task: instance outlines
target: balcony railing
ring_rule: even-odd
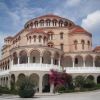
[[[59,66],[57,65],[46,64],[42,64],[34,63],[35,64],[31,63],[33,64],[30,63],[28,64],[20,64],[12,65],[10,70],[13,71],[34,71],[32,70],[37,71],[50,71],[52,69],[59,70],[63,69]]]
[[[62,68],[62,67],[57,65],[47,64],[34,63],[30,63],[28,64],[21,64],[11,65],[9,70],[0,70],[0,76],[4,75],[8,75],[10,72],[17,71],[50,71],[52,69],[60,71],[62,71]],[[64,67],[63,70],[67,71],[65,72],[68,73],[100,73],[100,67]]]
[[[100,73],[100,67],[64,67],[64,69],[66,72],[67,73]]]

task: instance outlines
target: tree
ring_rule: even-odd
[[[21,81],[19,78],[17,82],[18,92],[19,96],[23,98],[30,98],[34,96],[35,92],[34,88],[34,84],[33,80],[32,80],[28,77],[24,77]]]
[[[85,82],[85,77],[80,75],[78,76],[76,76],[74,80],[75,82],[75,86],[81,88],[84,86]]]
[[[50,81],[49,79],[50,83],[50,84],[54,84],[55,91],[58,91],[62,89],[65,90],[66,88],[67,87],[71,84],[72,80],[72,79],[71,75],[68,74],[64,72],[60,72],[53,70],[52,69],[50,75],[49,73],[49,77]]]
[[[64,84],[64,81],[62,77],[62,73],[54,70],[51,70],[51,73],[49,75],[49,80],[50,84],[54,84],[54,86]]]

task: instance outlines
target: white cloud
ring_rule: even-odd
[[[90,14],[88,14],[88,16],[84,19],[82,21],[82,26],[88,30],[91,31],[97,31],[97,29],[100,29],[100,10],[94,12]]]
[[[66,2],[68,6],[76,6],[82,1],[80,0],[67,0],[67,2]]]
[[[96,11],[92,13],[88,14],[88,15],[84,20],[83,18],[81,26],[85,28],[87,30],[93,34],[93,38],[94,46],[99,45],[100,45],[100,10],[99,10],[97,11]]]

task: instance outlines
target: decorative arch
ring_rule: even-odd
[[[51,52],[46,50],[46,51],[43,52],[43,56],[42,61],[44,64],[51,64]]]
[[[50,92],[50,87],[49,78],[49,74],[45,74],[43,77],[42,85],[43,87],[43,92]]]
[[[51,21],[53,22],[53,26],[57,26],[57,21],[58,20],[54,19]]]
[[[76,55],[74,61],[75,66],[78,67],[82,67],[83,65],[83,57],[80,55]]]
[[[30,55],[30,63],[40,63],[40,51],[38,50],[31,50]]]
[[[36,89],[36,91],[39,91],[39,75],[35,73],[33,73],[30,75],[30,79],[34,82],[34,85]]]
[[[44,20],[42,18],[39,22],[40,24],[40,26],[44,26]]]
[[[54,43],[52,42],[48,42],[47,46],[48,44],[48,47],[52,47],[50,48],[54,47]]]
[[[15,89],[15,75],[13,73],[11,76],[11,80],[10,85],[11,83],[11,89]]]
[[[100,56],[96,56],[95,59],[95,65],[96,67],[100,67]]]
[[[27,52],[24,50],[22,50],[19,54],[19,58],[20,58],[19,62],[20,64],[27,63],[28,63],[28,59]]]
[[[50,19],[46,19],[46,26],[50,26],[51,20]]]
[[[78,49],[77,44],[78,46],[78,41],[76,40],[74,40],[74,45],[76,47],[74,47],[76,51]]]
[[[82,48],[84,50],[85,41],[83,40],[81,40]]]
[[[100,84],[100,74],[97,78],[97,84]]]
[[[21,73],[18,75],[18,79],[20,79],[20,80],[25,78],[25,74]]]
[[[64,58],[63,56],[62,62],[62,66],[65,67],[72,67],[73,66],[72,57],[70,56],[65,56]]]
[[[92,67],[93,65],[93,57],[91,55],[87,55],[85,58],[85,66],[88,67]]]
[[[63,21],[61,20],[59,20],[59,27],[62,27],[63,25]]]
[[[13,64],[18,64],[18,60],[17,53],[15,51],[13,54]]]
[[[54,53],[54,58],[53,63],[54,65],[58,65],[59,57],[59,53],[57,52]]]

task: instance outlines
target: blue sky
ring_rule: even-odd
[[[0,49],[2,44],[3,46],[3,38],[10,35],[13,35],[19,32],[23,27],[26,21],[35,17],[46,14],[54,14],[59,15],[63,17],[67,18],[73,21],[77,24],[83,27],[93,34],[93,45],[94,47],[98,45],[100,45],[100,0],[0,0]]]

